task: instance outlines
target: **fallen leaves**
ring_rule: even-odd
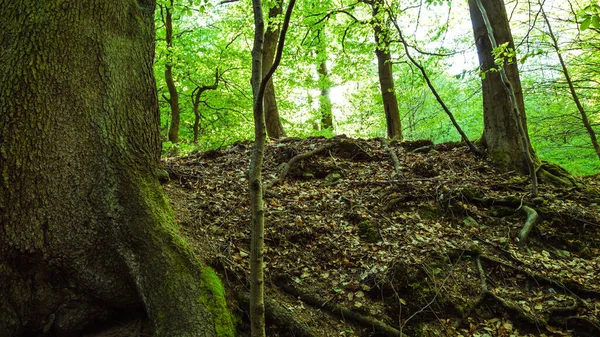
[[[590,211],[579,194],[575,201],[565,197],[564,191],[543,185],[540,192],[543,199],[542,219],[531,239],[530,254],[518,248],[513,238],[525,221],[516,212],[503,216],[491,216],[491,206],[474,203],[465,196],[471,191],[492,200],[502,200],[510,196],[526,200],[527,178],[497,173],[489,163],[471,155],[466,148],[456,147],[430,154],[408,152],[400,146],[391,147],[397,154],[404,177],[397,177],[387,151],[376,141],[356,140],[366,160],[353,160],[351,156],[338,157],[330,151],[309,158],[291,170],[287,178],[266,192],[266,264],[268,275],[290,275],[296,283],[346,307],[361,310],[392,324],[405,320],[418,302],[410,293],[430,283],[435,290],[443,284],[444,301],[467,304],[478,296],[479,278],[471,263],[459,263],[457,252],[473,249],[502,258],[523,268],[563,282],[570,282],[600,291],[600,227],[583,223],[600,224],[598,212]],[[249,238],[250,224],[246,181],[250,143],[235,150],[220,150],[222,154],[205,158],[202,153],[189,157],[166,160],[174,179],[166,187],[186,235],[199,244],[203,256],[219,256],[227,272],[237,274],[243,280],[248,269]],[[499,295],[512,300],[528,313],[542,317],[553,307],[567,307],[572,301],[557,289],[530,284],[529,276],[496,266],[488,276],[498,282],[494,289]],[[467,319],[467,327],[449,328],[461,318],[450,315],[440,303],[427,310],[438,316],[438,326],[452,336],[525,336],[503,317],[472,316]],[[323,145],[320,138],[269,144],[265,159],[265,178],[276,177],[283,158],[288,158],[289,147],[296,155]],[[409,266],[423,266],[424,279],[413,279],[418,275],[405,275],[413,288],[395,289],[392,271],[400,263]],[[580,314],[592,317],[600,313],[600,302],[596,299],[587,302],[590,309]],[[360,232],[359,224],[367,221],[375,239],[369,243]],[[539,335],[565,335],[567,329],[548,325]],[[393,311],[382,293],[388,294],[403,311]],[[446,283],[442,282],[453,265],[456,269]],[[422,292],[423,301],[430,301],[434,294]],[[418,324],[420,316],[409,323]]]

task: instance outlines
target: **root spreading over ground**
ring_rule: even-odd
[[[358,140],[341,136],[333,138],[285,139],[268,145],[265,160],[266,246],[267,316],[270,336],[600,336],[600,184],[597,177],[584,178],[580,187],[567,189],[541,184],[537,198],[529,196],[529,177],[496,171],[489,162],[470,153],[467,147],[456,144],[434,145],[427,141],[388,143],[382,140]],[[196,250],[220,272],[228,288],[232,307],[240,316],[240,335],[244,336],[250,232],[247,172],[252,144],[241,142],[229,148],[164,160],[171,179],[164,184],[184,234]]]

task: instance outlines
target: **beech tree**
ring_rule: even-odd
[[[0,18],[0,173],[0,336],[77,336],[89,324],[123,310],[144,312],[151,323],[154,336],[233,336],[235,331],[225,303],[222,285],[213,271],[202,264],[179,235],[157,179],[160,146],[157,98],[153,72],[154,32],[153,26],[154,0],[87,0],[76,2],[23,0],[1,2]]]
[[[388,138],[398,139],[402,140],[401,124],[393,77],[390,47],[390,38],[388,20],[385,16],[384,4],[384,0],[374,0],[371,4],[374,25],[373,23],[376,46],[375,52],[377,57],[379,79],[381,92],[386,120]]]
[[[282,13],[282,1],[278,0],[268,11],[268,19],[264,39],[262,69],[263,74],[267,73],[268,69],[272,66],[275,54],[280,31],[279,24],[277,20]],[[277,139],[286,136],[280,117],[276,97],[273,78],[266,85],[264,97],[264,104],[266,128],[268,136],[273,139]]]
[[[318,31],[317,35],[316,56],[318,80],[318,87],[320,91],[319,100],[319,104],[320,126],[321,130],[326,129],[333,130],[333,107],[330,96],[330,92],[332,85],[329,71],[327,65],[328,56],[327,47],[327,41],[324,27]]]
[[[494,56],[492,44],[488,35],[488,29],[477,4],[478,0],[469,0],[469,5],[474,34],[482,75],[483,108],[484,116],[484,128],[482,140],[487,149],[489,155],[498,166],[506,171],[515,170],[522,173],[529,174],[529,155],[535,166],[539,166],[539,161],[529,142],[523,97],[518,67],[513,56],[513,60],[502,58],[501,66],[506,74],[508,83],[503,80]],[[505,51],[514,51],[514,44],[505,7],[502,0],[483,0],[482,3],[487,12],[493,31],[494,36],[499,45],[506,43]],[[525,134],[524,138],[520,136],[518,123],[520,123]],[[518,120],[513,117],[514,109],[518,114]],[[511,96],[510,91],[514,94],[514,102]],[[525,147],[529,151],[522,151]]]
[[[171,109],[171,123],[169,128],[168,137],[171,142],[175,143],[179,141],[180,117],[179,95],[175,83],[173,75],[173,64],[174,60],[173,53],[173,12],[174,0],[169,0],[166,4],[159,5],[162,19],[164,24],[166,33],[167,57],[167,61],[165,65],[165,79],[169,93],[169,97],[164,97]]]

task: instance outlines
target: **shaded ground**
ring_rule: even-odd
[[[562,190],[542,183],[539,197],[533,199],[528,193],[528,178],[511,173],[499,174],[487,161],[470,154],[467,148],[451,144],[432,145],[426,141],[392,144],[386,149],[382,140],[356,140],[341,136],[334,138],[285,139],[267,146],[264,181],[274,185],[266,191],[266,264],[267,296],[277,317],[267,320],[271,336],[567,336],[600,336],[600,184],[597,177],[588,178],[583,187]],[[164,160],[172,180],[164,184],[184,234],[199,253],[220,272],[228,287],[232,306],[240,315],[240,334],[247,330],[242,294],[247,290],[250,227],[247,173],[252,143],[243,141],[229,148]],[[529,208],[540,215],[526,241],[518,242],[517,236],[529,218],[524,210]],[[282,180],[277,179],[288,161],[298,155],[323,148],[319,153],[295,162]],[[389,151],[398,155],[396,168]]]

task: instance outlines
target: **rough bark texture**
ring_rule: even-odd
[[[172,68],[173,57],[169,54],[168,61],[165,66],[165,79],[170,96],[168,100],[171,110],[171,122],[168,135],[169,141],[175,143],[179,141],[180,118],[179,95],[174,81]],[[173,45],[173,27],[172,16],[173,0],[170,0],[170,7],[165,7],[165,19],[166,41],[168,52],[171,52]]]
[[[373,4],[373,18],[375,19],[374,30],[376,46],[375,52],[378,60],[378,72],[382,97],[386,119],[387,133],[388,138],[402,140],[401,124],[393,77],[391,57],[389,49],[389,33],[386,26],[382,21],[380,15],[380,7],[383,6],[383,2],[379,0]]]
[[[487,29],[475,0],[469,0],[469,5],[475,40],[481,69],[486,74],[482,81],[484,122],[483,142],[487,147],[489,156],[496,164],[500,168],[508,171],[512,169],[525,174],[529,173],[526,156],[524,152],[517,125],[512,115],[512,110],[509,95],[498,71],[490,70],[496,68],[492,51],[491,43],[487,34]],[[508,47],[514,49],[514,45],[506,11],[503,0],[483,0],[482,3],[488,13],[498,45],[508,42]],[[518,111],[523,112],[520,117],[529,144],[523,97],[517,63],[504,64],[504,69],[513,89]],[[539,166],[539,160],[530,146],[530,153],[535,164]]]
[[[274,7],[269,9],[268,17],[269,19],[268,26],[265,33],[264,40],[263,50],[262,73],[265,75],[273,63],[280,33],[279,24],[273,20],[282,13],[282,1],[277,1]],[[266,85],[264,99],[264,107],[266,127],[269,138],[274,139],[278,139],[286,136],[279,114],[273,80],[272,78]]]
[[[42,335],[77,336],[86,325],[120,310],[143,309],[152,323],[155,336],[230,336],[234,334],[230,315],[226,310],[222,285],[213,271],[202,266],[178,234],[156,177],[160,146],[158,109],[152,64],[154,45],[153,15],[155,2],[91,0],[77,2],[24,0],[20,1],[0,1],[0,197],[0,336]]]

